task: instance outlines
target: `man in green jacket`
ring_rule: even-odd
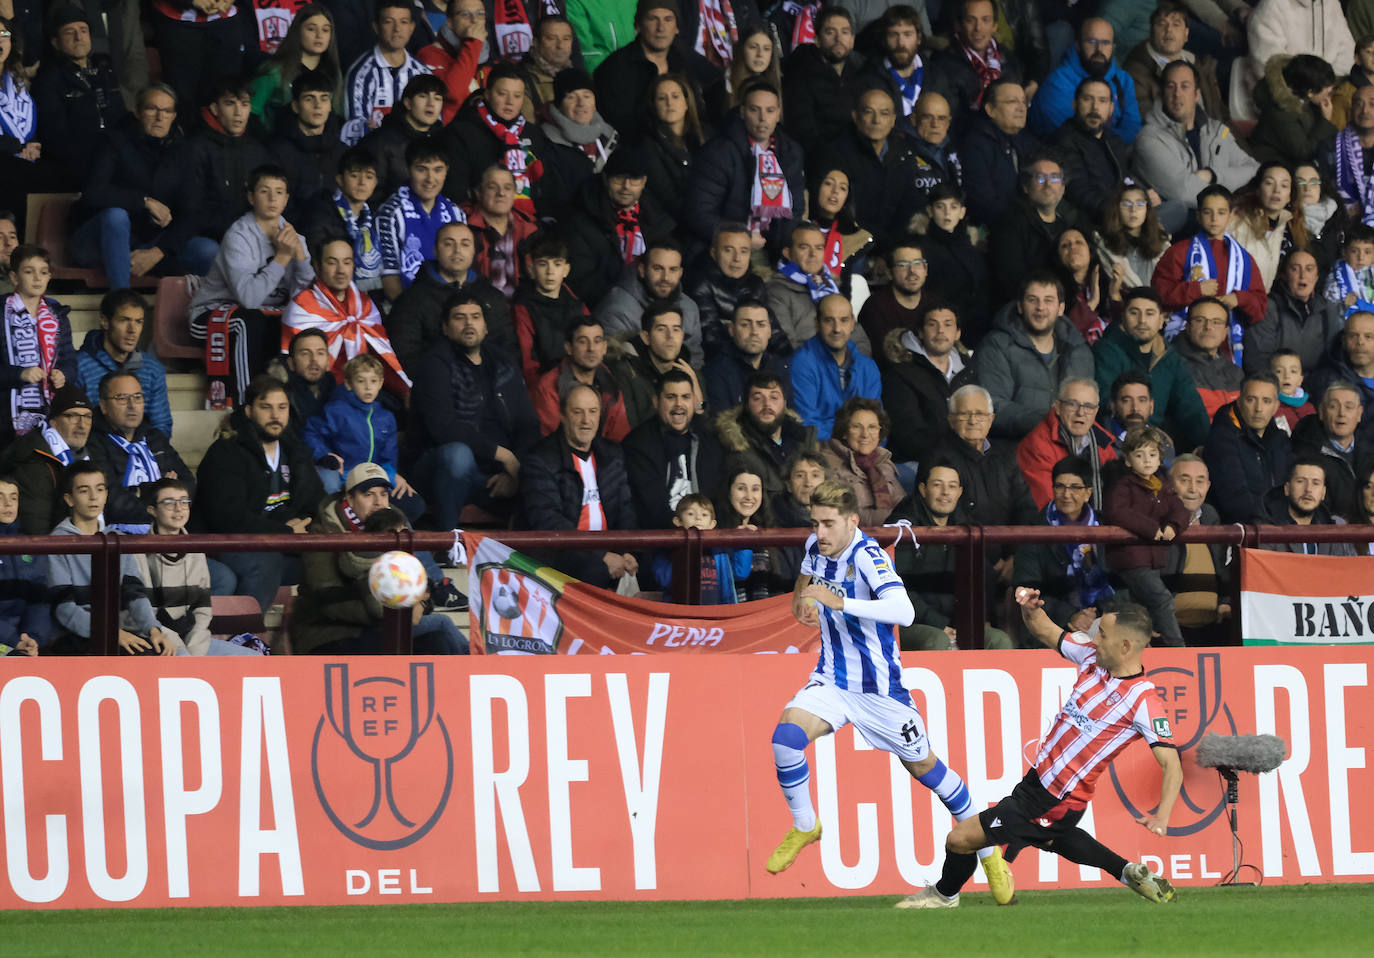
[[[1124,314],[1121,321],[1110,326],[1094,346],[1095,377],[1102,395],[1108,396],[1117,377],[1128,370],[1137,369],[1149,373],[1154,410],[1149,424],[1165,428],[1176,438],[1180,451],[1191,451],[1204,443],[1210,427],[1209,417],[1186,364],[1176,352],[1166,349],[1162,333],[1166,317],[1158,294],[1148,286],[1124,291]]]

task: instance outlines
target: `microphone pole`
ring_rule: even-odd
[[[1235,768],[1218,767],[1217,771],[1226,783],[1227,818],[1232,834],[1233,860],[1233,869],[1223,881],[1219,882],[1219,886],[1253,886],[1254,882],[1244,882],[1237,879],[1241,868],[1241,849],[1238,828],[1239,777]]]

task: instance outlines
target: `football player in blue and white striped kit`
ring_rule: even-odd
[[[964,780],[932,753],[922,717],[902,682],[896,625],[909,625],[916,615],[903,583],[883,550],[860,530],[856,498],[849,484],[831,479],[816,487],[810,500],[813,535],[808,539],[793,596],[793,615],[804,625],[820,627],[822,640],[819,660],[808,682],[784,708],[772,738],[777,776],[795,823],[766,862],[767,871],[777,874],[791,865],[805,846],[819,839],[821,832],[809,789],[809,770],[805,751],[810,742],[852,723],[871,746],[893,753],[916,780],[935,792],[958,822],[976,815]],[[1009,903],[1014,892],[1012,876],[996,846],[978,851],[997,903]]]

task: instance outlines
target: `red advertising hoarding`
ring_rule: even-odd
[[[928,791],[847,729],[818,743],[811,755],[813,787],[826,832],[789,872],[770,877],[762,863],[791,822],[775,781],[769,739],[783,703],[805,682],[812,660],[804,655],[510,656],[439,660],[372,657],[191,660],[12,660],[0,686],[0,756],[5,868],[0,907],[316,904],[557,899],[687,899],[906,893],[937,876],[949,816]],[[1143,744],[1131,745],[1102,780],[1084,825],[1126,857],[1144,859],[1179,885],[1212,884],[1230,868],[1232,853],[1219,777],[1195,765],[1192,750],[1203,733],[1274,732],[1289,742],[1289,758],[1276,773],[1242,779],[1241,830],[1247,857],[1270,883],[1374,879],[1374,822],[1352,814],[1352,796],[1374,792],[1368,647],[1303,649],[1150,650],[1146,662],[1183,750],[1185,789],[1166,837],[1153,837],[1133,822],[1158,796],[1158,767]],[[906,677],[940,754],[965,776],[977,804],[990,804],[1012,789],[1073,678],[1074,668],[1048,651],[907,654]],[[1030,849],[1013,866],[1019,888],[1109,885],[1100,874]]]

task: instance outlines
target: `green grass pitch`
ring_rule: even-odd
[[[137,956],[276,955],[357,958],[391,955],[657,955],[993,956],[997,958],[1098,958],[1109,955],[1220,956],[1320,955],[1324,958],[1370,954],[1374,922],[1374,885],[1307,885],[1258,888],[1184,888],[1174,905],[1153,906],[1124,889],[1022,892],[1017,905],[998,909],[987,894],[967,894],[958,909],[928,912],[894,911],[892,897],[703,902],[495,903],[457,905],[59,911],[0,912],[0,936],[6,956]]]

